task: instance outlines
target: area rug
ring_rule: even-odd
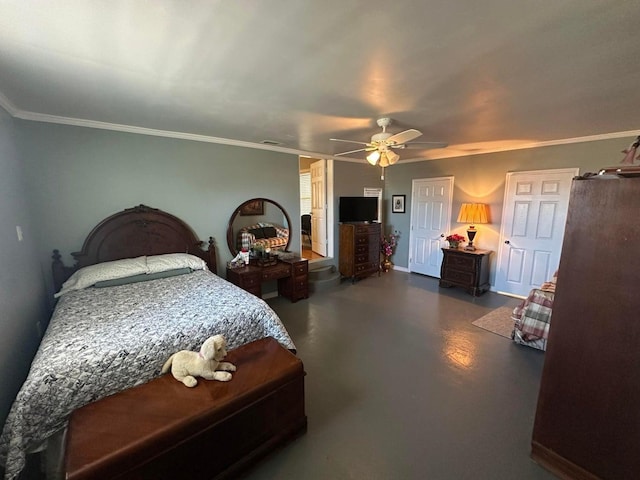
[[[511,318],[511,314],[513,310],[513,307],[500,307],[479,318],[471,323],[474,325],[496,334],[510,339],[513,328],[514,321]]]

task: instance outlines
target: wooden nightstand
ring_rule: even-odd
[[[474,296],[478,296],[488,290],[490,286],[489,281],[489,261],[492,251],[484,250],[467,251],[460,249],[456,249],[442,248],[444,255],[443,261],[441,267],[441,278],[439,284],[442,287],[446,287],[459,286],[465,288]]]

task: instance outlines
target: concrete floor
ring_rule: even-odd
[[[378,277],[372,277],[353,284],[347,281],[329,291],[317,293],[294,304],[282,298],[272,298],[269,302],[290,331],[306,370],[306,408],[308,419],[307,433],[266,458],[242,477],[247,480],[270,479],[547,479],[556,478],[529,459],[531,435],[544,354],[473,326],[472,321],[500,306],[516,306],[518,300],[489,292],[478,298],[473,298],[460,288],[440,289],[435,278],[393,271]]]

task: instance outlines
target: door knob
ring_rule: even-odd
[[[510,241],[508,240],[504,241],[505,244],[510,245]]]
[[[442,234],[439,236],[443,238],[446,236],[443,234]]]

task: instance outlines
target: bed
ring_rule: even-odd
[[[516,343],[545,351],[546,350],[547,342],[551,321],[557,275],[557,271],[552,280],[543,284],[540,288],[532,289],[527,297],[512,311],[512,319],[514,322],[514,328],[512,332],[512,338]]]
[[[75,267],[65,267],[58,252],[54,253],[53,273],[56,290],[62,287],[56,307],[26,379],[13,404],[0,439],[0,459],[6,466],[6,479],[16,478],[24,467],[26,454],[44,449],[49,438],[64,430],[68,414],[81,406],[117,392],[146,382],[159,375],[164,361],[173,353],[181,349],[197,350],[205,339],[218,332],[226,335],[229,350],[262,337],[272,336],[286,348],[295,351],[295,346],[279,318],[265,302],[217,276],[213,239],[205,251],[191,229],[178,218],[160,210],[141,205],[110,216],[96,226],[85,240],[82,250],[72,254],[76,261]],[[104,280],[104,275],[117,277]]]

